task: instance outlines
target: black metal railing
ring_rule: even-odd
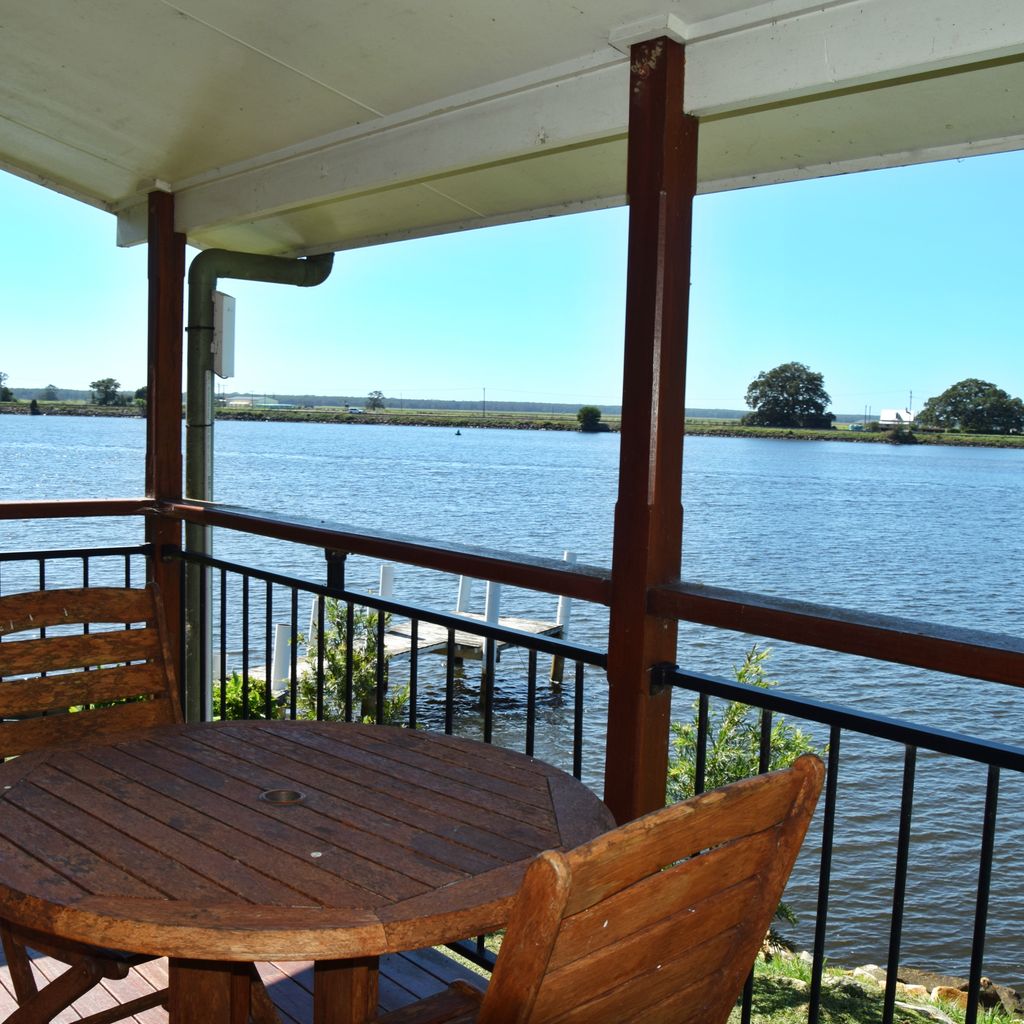
[[[561,722],[565,765],[580,778],[586,754],[603,760],[605,750],[588,750],[584,727],[584,711],[606,685],[604,674],[586,670],[606,667],[606,653],[562,640],[345,588],[170,549],[161,554],[206,568],[212,581],[207,600],[214,626],[210,651],[203,656],[201,676],[212,681],[212,713],[223,718],[229,713],[229,691],[236,676],[239,714],[360,718],[365,710],[378,721],[386,719],[388,694],[407,686],[409,696],[401,707],[401,723],[472,735],[557,761],[548,750],[538,751],[537,716],[542,707]],[[1017,786],[1024,777],[1024,749],[789,694],[663,666],[654,671],[654,684],[697,693],[697,791],[703,786],[710,701],[736,701],[761,710],[760,770],[768,767],[773,715],[815,724],[827,749],[827,776],[816,828],[812,952],[809,1022],[819,1019],[833,904],[840,905],[833,869],[837,830],[844,821],[843,768],[849,768],[851,750],[865,738],[891,752],[874,765],[869,787],[879,800],[893,800],[892,883],[888,906],[887,968],[883,1022],[893,1020],[908,888],[914,883],[913,828],[921,774],[919,753],[977,767],[985,779],[975,783],[975,801],[982,810],[973,854],[976,865],[969,928],[948,920],[942,927],[963,932],[968,968],[967,1023],[976,1022],[989,921],[989,897],[1004,867],[994,859],[1000,794],[1007,791],[1006,771]],[[146,579],[150,547],[132,546],[0,553],[0,593],[57,586],[138,585]],[[357,690],[353,644],[341,645],[341,663],[328,661],[328,601],[337,602],[336,617],[351,638],[361,609],[368,613],[372,682],[369,709]],[[460,662],[459,636],[472,632],[481,641],[479,689],[467,683]],[[277,694],[259,684],[272,670],[279,624],[288,650],[284,684]],[[407,621],[409,648],[402,657],[389,656],[386,635],[389,615]],[[566,684],[542,685],[542,658],[565,659]],[[486,965],[494,960],[480,941],[458,945],[458,951]],[[515,708],[514,744],[507,731],[497,736],[498,708]],[[429,657],[421,652],[422,631],[429,627],[441,631],[441,645]],[[311,691],[313,704],[304,710],[300,701],[303,684]],[[747,986],[742,1020],[751,1020],[751,991]],[[301,626],[313,607],[317,610],[312,631]]]
[[[659,666],[653,677],[655,686],[672,686],[697,693],[696,791],[704,789],[710,699],[740,703],[761,710],[760,771],[767,768],[774,714],[827,727],[827,774],[820,814],[820,857],[813,937],[813,959],[809,1003],[809,1024],[816,1024],[820,1012],[827,939],[836,825],[842,810],[838,794],[844,736],[851,734],[883,741],[903,754],[899,785],[899,826],[894,862],[883,1017],[883,1024],[893,1021],[909,872],[918,751],[931,752],[959,762],[983,766],[986,774],[984,793],[977,796],[984,806],[980,833],[977,838],[977,871],[972,925],[970,931],[966,1022],[972,1024],[977,1020],[986,940],[1001,771],[1008,771],[1024,778],[1024,748],[916,724],[782,692],[681,670],[674,666]],[[749,981],[741,1019],[748,1024],[752,1015]],[[876,759],[873,765],[876,784],[883,767]]]
[[[50,589],[56,587],[120,586],[141,585],[146,579],[146,561],[151,552],[150,545],[139,545],[74,548],[0,552],[0,595],[21,591]]]
[[[555,695],[562,709],[571,703],[571,742],[566,765],[578,779],[582,774],[585,742],[584,723],[588,668],[606,668],[606,653],[561,639],[380,596],[176,550],[167,554],[209,570],[213,641],[210,651],[200,652],[200,678],[211,680],[213,716],[229,716],[229,689],[243,716],[280,714],[352,721],[364,718],[414,727],[423,725],[494,742],[498,704],[514,706],[523,751],[532,757],[537,751],[537,716],[540,699],[541,657],[551,660],[566,677],[554,680],[547,692]],[[468,689],[462,667],[468,649],[480,662],[479,688],[471,702],[457,700],[457,692]],[[287,643],[286,674],[273,695],[273,666],[282,662],[274,636]],[[400,654],[389,652],[393,622],[400,617],[403,628]],[[387,701],[400,688],[405,695],[397,712]],[[331,631],[354,642],[332,644]],[[518,659],[515,670],[500,667],[515,655]],[[370,694],[359,687],[372,672]],[[423,641],[424,628],[431,627],[433,642]],[[306,616],[313,626],[303,632]],[[427,708],[424,693],[432,697]]]

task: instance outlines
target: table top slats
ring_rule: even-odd
[[[389,809],[378,796],[369,807],[359,802],[357,788],[307,762],[300,761],[281,751],[301,755],[302,749],[284,744],[272,753],[281,787],[297,789],[306,795],[302,808],[295,808],[295,824],[330,839],[334,839],[340,825],[361,837],[376,858],[386,857],[380,861],[431,887],[448,884],[467,874],[475,874],[500,866],[508,859],[486,855],[452,841],[445,841],[431,833],[404,823],[386,813]],[[259,763],[254,757],[265,758],[272,751],[249,741],[249,733],[244,741],[232,736],[229,730],[209,731],[202,742],[213,747],[207,756],[215,763],[224,763],[223,753],[235,758],[230,773],[237,778],[244,778],[251,768]],[[312,810],[322,817],[320,823],[311,822],[307,816]],[[196,752],[196,760],[205,760],[202,753]]]
[[[71,879],[86,893],[115,891],[129,896],[159,898],[162,894],[155,888],[114,867],[77,841],[35,816],[35,809],[43,803],[39,798],[47,796],[28,782],[24,781],[3,794],[2,812],[2,827],[5,835],[16,839],[18,845],[31,856],[38,866],[39,876],[58,875]],[[33,807],[33,813],[25,813],[23,806]],[[0,870],[6,872],[6,864],[0,864]]]
[[[224,806],[225,819],[244,836],[259,840],[297,858],[310,858],[315,851],[317,869],[333,871],[328,865],[341,858],[346,861],[345,875],[351,883],[384,900],[409,897],[430,888],[429,884],[404,874],[399,867],[386,863],[394,860],[385,843],[308,809],[305,804],[276,806],[258,800],[258,793],[268,789],[292,788],[280,774],[248,772],[245,782],[231,776],[234,761],[221,755],[219,762],[225,767],[219,772],[204,761],[205,745],[197,742],[188,746],[188,759],[166,749],[162,758],[154,754],[154,763],[169,764],[176,756],[181,770],[195,783],[194,798],[198,807]],[[247,857],[245,838],[239,841],[239,857]]]
[[[76,778],[53,772],[32,777],[38,785],[70,802],[75,800],[108,828],[125,830],[140,843],[144,842],[147,861],[156,857],[154,877],[160,877],[162,887],[176,898],[224,900],[234,896],[260,903],[274,899],[275,890],[280,890],[277,900],[293,903],[298,894],[293,889],[280,885],[275,878],[244,867],[235,859],[175,828],[157,816],[167,805],[145,799],[145,794],[135,795],[136,809],[125,797],[126,787],[124,778],[94,762],[89,764],[85,758],[68,757],[67,770],[79,776],[88,773],[92,785],[86,786]]]
[[[227,893],[182,864],[148,845],[150,824],[142,815],[127,815],[119,823],[116,813],[110,814],[112,801],[61,773],[51,769],[34,773],[33,784],[39,792],[33,795],[31,806],[34,814],[41,814],[48,820],[59,824],[61,830],[74,836],[81,847],[92,852],[112,868],[138,880],[159,893],[185,899],[224,898]],[[123,830],[133,827],[139,838],[134,838]]]
[[[437,778],[440,784],[486,792],[509,805],[511,814],[524,816],[542,825],[548,821],[550,810],[544,797],[537,792],[537,777],[508,767],[502,755],[508,753],[495,747],[496,756],[492,758],[476,757],[476,764],[472,759],[456,758],[450,746],[441,747],[445,757],[432,745],[427,745],[415,739],[416,731],[405,731],[409,734],[400,742],[384,744],[365,731],[355,732],[350,745],[360,747],[368,753],[379,756],[407,768],[411,768]]]
[[[138,809],[157,815],[171,827],[212,848],[222,850],[233,863],[231,873],[225,877],[225,885],[248,890],[248,879],[254,875],[256,884],[251,897],[263,903],[280,905],[320,903],[325,900],[344,904],[347,900],[363,903],[369,895],[352,884],[324,872],[308,855],[319,847],[262,817],[258,810],[250,812],[233,806],[180,776],[159,770],[157,754],[149,765],[119,748],[104,747],[81,752],[126,779],[139,781],[141,787],[123,786],[124,799]],[[301,857],[294,852],[297,848],[304,850]]]
[[[368,763],[361,751],[342,750],[324,734],[304,729],[297,733],[255,731],[249,741],[262,743],[267,751],[300,758],[345,786],[349,800],[361,802],[361,806],[386,807],[388,815],[422,828],[426,810],[434,823],[433,829],[439,836],[444,827],[460,843],[507,861],[529,856],[557,841],[554,828],[543,829],[496,815],[489,808],[448,797],[434,791],[424,794],[418,784],[414,791],[405,776],[393,776],[382,771],[377,763]]]
[[[65,903],[73,903],[87,894],[82,886],[53,870],[40,871],[40,860],[0,835],[0,868],[5,885],[22,892],[37,891],[42,897]],[[7,818],[9,807],[3,806],[0,812],[15,828],[19,823],[16,817],[12,820]]]
[[[591,838],[612,824],[605,807],[582,784],[547,764],[478,743],[402,729],[332,723],[255,721],[169,725],[53,748],[0,764],[0,917],[60,937],[146,953],[221,961],[344,959],[433,945],[503,924],[526,865],[541,850]],[[258,797],[268,789],[299,789],[305,801],[279,805]]]
[[[522,842],[535,851],[557,845],[559,840],[552,813],[535,807],[525,807],[457,780],[446,780],[442,775],[420,770],[417,765],[368,750],[361,743],[348,744],[341,761],[357,766],[377,778],[373,786],[383,794],[409,792],[414,783],[417,801],[421,804],[430,799],[432,815],[443,815],[473,824],[496,835],[504,835]],[[318,731],[304,731],[296,736],[296,742],[332,754],[331,739]]]

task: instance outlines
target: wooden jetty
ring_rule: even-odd
[[[443,654],[447,652],[448,638],[448,629],[435,623],[419,621],[417,631],[417,654]],[[388,657],[408,657],[412,648],[412,623],[409,619],[392,623],[385,633],[385,650]],[[500,617],[495,624],[501,627],[535,635],[561,636],[562,626],[558,623],[514,617]],[[471,632],[456,630],[454,635],[455,657],[468,660],[482,660],[486,638]],[[482,623],[487,621],[482,614],[459,612],[462,617]],[[497,641],[495,649],[499,651],[506,646],[505,641]]]

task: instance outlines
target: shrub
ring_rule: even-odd
[[[354,607],[353,613],[351,645],[353,717],[366,723],[376,722],[377,705],[377,636],[379,613],[367,607]],[[325,720],[345,721],[345,706],[349,632],[347,605],[329,597],[325,602],[324,650],[323,716]],[[307,667],[298,680],[298,707],[301,717],[317,718],[317,688],[318,638],[315,634],[308,642]],[[385,654],[381,675],[381,684],[384,690],[384,709],[383,724],[398,724],[402,720],[409,695],[408,687],[388,692],[388,659]],[[390,616],[385,612],[384,624],[385,629]]]

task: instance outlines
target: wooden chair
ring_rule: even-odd
[[[0,596],[0,759],[43,748],[183,721],[170,647],[157,590],[152,585],[142,589],[112,588],[60,589]],[[124,978],[132,966],[153,959],[64,942],[0,920],[0,935],[19,1005],[7,1024],[49,1021],[103,979]],[[166,1002],[166,988],[82,1019],[78,1024],[107,1024]],[[70,965],[68,970],[40,991],[33,976],[28,947]],[[254,1017],[260,1020],[277,1020],[262,985],[253,985]],[[12,635],[29,632],[29,637],[11,641]]]
[[[517,897],[494,973],[485,993],[458,981],[443,993],[376,1019],[381,1024],[598,1024],[602,1022],[658,1024],[723,1024],[735,1003],[765,935],[797,855],[820,791],[824,770],[819,758],[804,754],[790,769],[746,780],[654,812],[567,853],[543,852],[529,867]]]

